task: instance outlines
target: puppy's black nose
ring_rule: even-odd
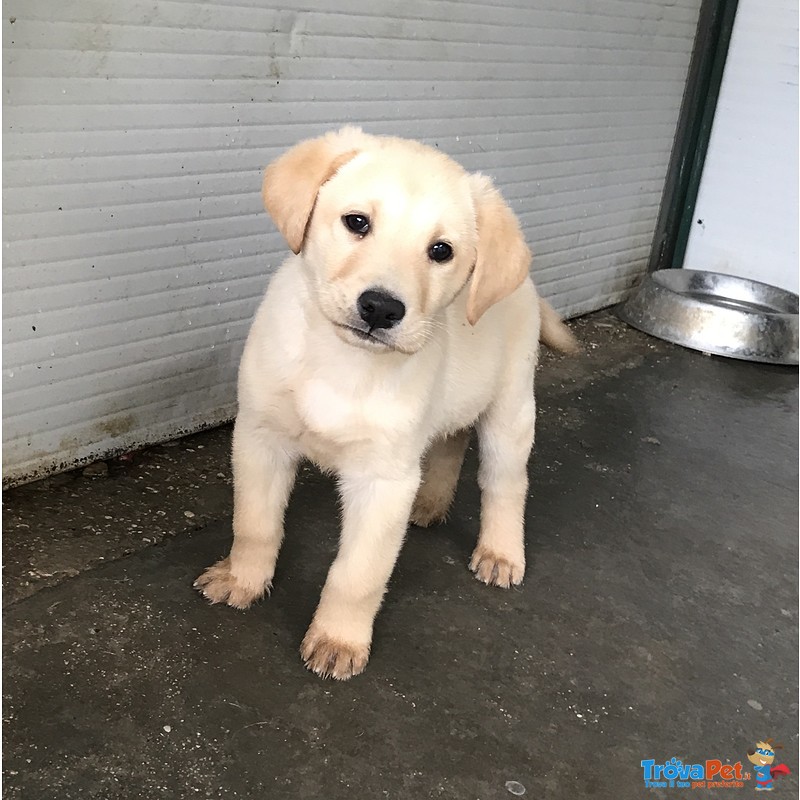
[[[372,329],[381,328],[391,328],[400,322],[405,314],[405,306],[400,300],[384,292],[373,290],[367,290],[360,295],[357,302],[358,310],[361,317]]]

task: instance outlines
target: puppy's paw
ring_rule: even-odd
[[[306,667],[322,678],[333,678],[337,680],[346,680],[363,672],[368,662],[370,649],[369,645],[353,644],[334,639],[321,632],[312,625],[305,637],[301,646],[300,652]]]
[[[268,593],[271,586],[269,582],[262,581],[254,584],[246,583],[232,574],[229,558],[225,558],[207,569],[200,575],[194,583],[194,587],[200,591],[212,604],[225,603],[232,607],[243,610]]]
[[[479,545],[473,553],[470,563],[470,568],[477,579],[488,585],[493,585],[503,588],[509,588],[513,585],[519,585],[523,581],[525,566],[524,558],[516,558],[500,555]]]
[[[413,525],[423,527],[427,527],[445,522],[450,503],[437,498],[432,498],[421,494],[416,497],[410,516],[410,520]]]

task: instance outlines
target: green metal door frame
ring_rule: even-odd
[[[738,0],[703,0],[683,99],[659,213],[648,267],[649,271],[682,267],[697,199],[698,192],[738,4]]]

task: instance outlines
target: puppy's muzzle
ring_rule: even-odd
[[[361,318],[369,327],[370,331],[376,329],[387,329],[396,326],[404,317],[406,310],[405,305],[397,298],[385,292],[378,290],[367,290],[360,295],[357,301],[358,312]]]

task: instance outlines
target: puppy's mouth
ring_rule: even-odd
[[[379,332],[383,329],[370,330],[358,328],[354,326],[336,322],[332,323],[342,331],[347,332],[349,341],[355,340],[355,343],[366,345],[369,349],[392,350],[400,350]]]

